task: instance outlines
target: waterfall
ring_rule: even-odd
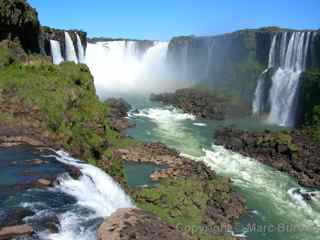
[[[264,85],[265,85],[265,75],[266,75],[270,68],[274,67],[276,63],[276,45],[277,35],[273,35],[271,46],[269,52],[268,66],[260,75],[257,82],[257,86],[254,94],[254,98],[253,102],[252,107],[253,114],[258,114],[262,113],[264,109],[263,106],[265,105],[266,93]]]
[[[263,112],[266,102],[270,103],[270,111],[268,117],[268,122],[284,126],[291,127],[295,125],[296,116],[298,101],[297,97],[298,95],[300,75],[306,68],[307,59],[311,35],[311,32],[285,32],[274,35],[273,37],[269,53],[268,67],[259,77],[252,107],[253,113],[258,114]],[[271,78],[271,89],[266,89],[265,76],[272,67],[276,70]],[[267,94],[270,98],[266,98],[266,92],[270,92]]]
[[[102,170],[92,165],[87,164],[71,157],[66,153],[62,151],[58,151],[56,156],[54,156],[57,160],[66,164],[75,166],[80,169],[82,176],[77,180],[73,179],[68,175],[61,176],[58,180],[58,185],[52,190],[54,191],[63,192],[76,198],[77,201],[76,206],[68,211],[58,215],[60,226],[59,232],[47,235],[47,232],[42,234],[46,237],[43,239],[58,240],[64,239],[73,240],[80,239],[89,240],[96,239],[96,232],[99,224],[94,224],[96,219],[108,217],[119,208],[124,208],[135,207],[131,201],[131,200],[114,180]]]
[[[213,51],[214,45],[214,41],[213,39],[209,39],[208,44],[208,52],[207,63],[207,67],[206,72],[208,80],[210,76],[210,69],[212,58]]]
[[[280,61],[281,65],[272,77],[272,86],[270,90],[270,98],[271,110],[268,119],[271,123],[275,123],[279,125],[290,127],[294,126],[295,124],[298,101],[297,100],[299,85],[300,74],[306,69],[306,62],[310,39],[310,32],[293,32],[288,43],[283,45],[286,49],[280,49],[280,52],[287,52],[281,56],[285,57]]]
[[[50,40],[51,53],[53,61],[53,63],[57,65],[64,61],[63,57],[62,57],[60,44],[59,42],[54,40]]]
[[[82,44],[81,39],[77,33],[74,34],[76,34],[77,42],[78,55],[78,59],[79,63],[85,63],[85,53],[84,48]]]
[[[78,63],[78,61],[76,53],[73,42],[68,32],[65,32],[65,55],[66,61],[74,61],[72,62]]]
[[[269,53],[268,68],[274,67],[275,65],[276,60],[275,56],[276,58],[275,52],[276,54],[276,45],[277,35],[274,35],[272,40],[271,47]]]
[[[111,93],[125,93],[129,90],[132,92],[145,93],[166,91],[178,88],[167,66],[166,58],[168,46],[168,42],[156,42],[142,54],[136,49],[139,49],[139,44],[144,44],[137,41],[106,41],[108,42],[88,43],[86,55],[86,61],[94,78],[94,82],[99,96],[105,98]]]
[[[187,80],[188,78],[188,58],[189,44],[187,41],[186,44],[183,45],[181,51],[181,62],[182,74],[182,78],[183,76],[184,80]]]

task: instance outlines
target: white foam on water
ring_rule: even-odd
[[[114,180],[102,170],[92,165],[87,164],[73,158],[63,151],[58,151],[56,158],[59,161],[69,165],[72,165],[80,169],[82,176],[76,180],[66,174],[58,178],[58,185],[51,191],[56,191],[63,192],[76,198],[77,202],[74,208],[58,216],[59,218],[61,228],[59,232],[45,237],[45,239],[58,240],[92,240],[96,239],[96,227],[93,223],[92,229],[85,228],[82,224],[90,219],[103,218],[107,217],[120,208],[134,207],[134,206],[131,200]],[[83,210],[87,208],[87,212]]]
[[[204,127],[208,125],[205,123],[193,123],[194,126]]]
[[[205,149],[204,150],[205,155],[198,159],[204,162],[215,171],[219,174],[230,177],[235,185],[246,191],[251,193],[256,199],[268,203],[268,205],[264,208],[273,208],[272,212],[277,215],[278,221],[282,220],[286,223],[296,224],[306,228],[307,230],[309,228],[315,231],[315,228],[320,228],[320,212],[311,207],[303,198],[300,194],[295,193],[296,188],[303,189],[293,179],[284,173],[282,173],[262,164],[255,160],[230,151],[221,146],[213,145],[211,150]],[[311,239],[308,236],[302,239]],[[320,239],[319,238],[311,238],[313,239]]]
[[[195,120],[196,118],[193,114],[183,113],[182,111],[175,108],[149,108],[147,109],[143,109],[141,110],[137,113],[132,113],[131,112],[132,116],[136,116],[145,117],[158,122],[167,123],[172,123],[177,121],[190,120]]]

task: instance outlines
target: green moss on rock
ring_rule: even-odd
[[[214,217],[210,216],[210,205],[215,206],[219,205],[222,209],[224,204],[232,201],[232,197],[230,185],[228,179],[217,178],[207,181],[202,181],[196,177],[185,179],[186,178],[171,179],[163,179],[158,187],[150,187],[137,190],[133,195],[138,206],[159,216],[168,223],[177,226],[181,230],[185,231],[197,239],[234,239],[233,237],[226,235],[222,232],[209,232],[205,230],[217,229],[219,227],[227,229],[229,222],[218,218],[221,213],[220,211],[215,212]]]

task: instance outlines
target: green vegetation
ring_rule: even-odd
[[[138,142],[132,139],[123,138],[116,132],[109,127],[107,120],[107,105],[101,102],[96,94],[91,74],[85,65],[77,65],[70,62],[66,62],[58,66],[49,63],[45,57],[24,54],[22,58],[16,58],[15,52],[24,51],[13,42],[3,41],[0,45],[0,86],[0,117],[1,123],[18,130],[28,129],[37,138],[46,139],[56,147],[65,149],[95,165],[99,165],[102,160],[109,162],[104,169],[114,176],[118,177],[119,181],[124,180],[122,161],[113,156],[113,149],[124,148]]]
[[[307,71],[302,74],[301,79],[302,85],[301,89],[302,93],[302,104],[304,116],[304,121],[305,126],[310,127],[314,136],[316,140],[320,141],[320,94],[319,96],[320,88],[320,70],[315,69],[313,70]]]
[[[217,204],[230,201],[231,196],[230,191],[230,185],[227,179],[221,179],[219,178],[207,181],[202,181],[196,178],[191,178],[187,179],[181,178],[179,179],[163,179],[158,187],[152,187],[140,189],[133,194],[137,204],[141,208],[154,213],[170,224],[178,225],[180,229],[183,229],[198,239],[234,239],[229,236],[216,236],[210,235],[203,229],[190,229],[190,226],[199,227],[201,226],[206,227],[223,226],[223,224],[216,215],[216,219],[206,218],[206,212],[209,201]]]

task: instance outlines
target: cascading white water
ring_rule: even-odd
[[[137,49],[139,46],[139,42],[135,41],[110,41],[108,42],[88,43],[86,55],[86,62],[93,76],[97,91],[100,97],[106,97],[111,92],[125,93],[129,91],[142,93],[153,92],[159,92],[177,88],[176,83],[172,75],[167,67],[166,59],[168,46],[168,42],[155,42],[153,46],[146,50],[141,58]]]
[[[265,75],[269,70],[271,68],[275,66],[276,58],[276,54],[275,56],[276,50],[276,43],[277,35],[274,35],[272,39],[271,48],[270,46],[269,55],[268,66],[260,75],[257,82],[257,86],[254,94],[254,98],[253,102],[252,107],[253,114],[260,114],[262,111],[264,101],[263,103],[263,101],[265,97],[264,95],[265,93],[263,85],[264,85]]]
[[[78,55],[78,59],[79,63],[85,63],[85,53],[84,48],[82,44],[81,39],[77,33],[74,34],[76,34],[77,42]]]
[[[59,42],[54,40],[50,40],[51,56],[52,54],[53,63],[57,65],[64,61],[63,57],[62,57],[60,44]]]
[[[293,32],[291,33],[286,32],[282,33],[278,33],[273,37],[269,53],[268,67],[259,77],[258,82],[253,101],[252,108],[253,114],[260,114],[266,101],[264,92],[269,91],[269,97],[268,101],[270,104],[270,112],[268,118],[269,122],[283,126],[290,127],[294,126],[296,121],[296,115],[298,102],[297,95],[298,95],[300,74],[304,71],[306,67],[309,45],[311,36],[311,32]],[[270,90],[264,88],[265,78],[265,74],[272,68],[277,68],[277,69],[271,78],[272,84]],[[277,41],[279,41],[279,46],[278,54],[276,49]],[[279,59],[277,60],[277,55]]]
[[[66,61],[72,61],[76,63],[78,63],[78,61],[74,45],[72,40],[68,32],[65,32],[65,55]]]
[[[213,39],[209,39],[208,44],[208,50],[207,65],[206,74],[208,75],[205,77],[209,78],[210,76],[210,68],[212,59],[214,44],[215,43]]]
[[[310,32],[307,33],[303,32],[293,32],[287,45],[286,43],[286,35],[281,46],[287,49],[280,49],[280,62],[281,64],[279,68],[272,77],[272,86],[270,90],[270,98],[271,110],[268,118],[271,123],[275,123],[279,125],[291,127],[295,125],[297,106],[297,96],[298,92],[300,75],[306,68],[306,61],[310,39]]]
[[[186,82],[187,78],[188,79],[189,72],[188,71],[189,67],[188,62],[189,43],[188,42],[182,46],[181,53],[181,63],[182,71],[181,69],[182,75],[182,76]]]
[[[77,180],[73,179],[68,175],[61,176],[58,180],[58,185],[52,190],[55,191],[63,192],[69,195],[74,196],[77,200],[76,206],[71,210],[64,213],[58,216],[60,224],[60,231],[45,237],[44,239],[57,240],[96,240],[96,229],[86,228],[83,225],[84,223],[94,219],[107,217],[120,208],[134,207],[134,206],[130,199],[113,179],[97,167],[81,162],[78,160],[71,157],[66,153],[58,150],[56,158],[59,161],[69,165],[72,165],[80,169],[82,176]],[[45,232],[41,235],[47,235]]]
[[[264,86],[265,75],[268,71],[269,69],[267,68],[261,73],[257,81],[257,86],[254,94],[254,98],[252,106],[252,111],[254,115],[260,114],[262,111],[263,110],[264,96],[265,91]]]

